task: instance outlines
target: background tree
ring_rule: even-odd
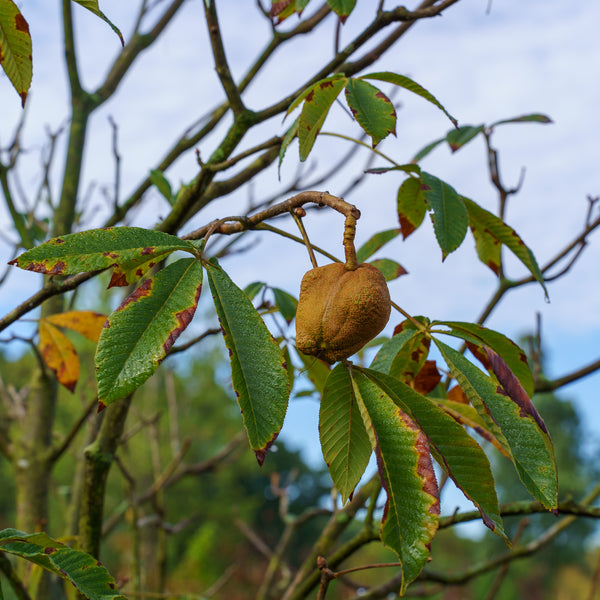
[[[60,587],[40,577],[40,565],[70,580],[84,594],[94,597],[84,573],[92,568],[92,583],[115,598],[118,593],[108,574],[95,563],[104,535],[115,535],[113,572],[127,579],[122,589],[129,594],[172,589],[167,536],[195,523],[194,508],[202,514],[200,526],[173,545],[174,574],[213,552],[226,557],[235,545],[240,560],[247,558],[234,536],[240,532],[269,560],[265,571],[251,558],[234,578],[237,564],[216,560],[194,583],[210,596],[230,585],[229,597],[253,596],[294,598],[357,595],[356,586],[335,585],[344,561],[377,538],[382,520],[384,541],[398,553],[401,563],[383,584],[373,580],[366,598],[402,592],[419,576],[414,593],[435,593],[440,586],[458,580],[424,568],[437,518],[437,490],[429,452],[481,509],[488,526],[502,535],[502,524],[486,457],[456,423],[474,427],[517,464],[523,482],[535,499],[512,509],[523,515],[544,510],[598,516],[589,506],[599,491],[593,488],[581,502],[556,504],[552,451],[546,428],[524,392],[553,389],[599,369],[597,361],[554,382],[535,379],[524,365],[522,352],[504,337],[481,326],[508,291],[567,273],[600,223],[595,199],[590,198],[584,228],[540,267],[522,239],[505,222],[507,199],[518,190],[504,187],[491,137],[510,123],[549,123],[546,115],[532,114],[476,126],[460,125],[433,93],[400,73],[370,69],[416,23],[442,14],[459,0],[425,0],[416,9],[371,7],[366,25],[346,40],[343,26],[356,4],[332,2],[305,11],[306,2],[279,2],[262,11],[267,33],[264,49],[242,76],[231,72],[215,2],[204,3],[208,38],[225,101],[208,112],[165,150],[163,159],[146,169],[147,177],[125,198],[121,198],[119,128],[111,120],[115,174],[108,216],[85,215],[90,202],[82,188],[82,172],[93,115],[112,98],[145,49],[157,42],[185,2],[141,3],[131,35],[98,87],[83,83],[82,56],[76,45],[71,1],[62,1],[62,17],[71,107],[60,192],[56,199],[52,183],[54,151],[62,131],[49,133],[40,188],[21,195],[19,173],[24,160],[19,123],[0,165],[0,178],[14,238],[12,264],[44,274],[43,287],[0,320],[8,341],[26,341],[32,350],[4,374],[1,448],[14,473],[16,531],[4,530],[2,549],[39,565],[30,570],[22,560],[15,571],[2,553],[0,567],[18,598],[61,596]],[[343,253],[348,271],[358,262],[371,260],[391,282],[405,270],[393,259],[372,260],[373,254],[400,235],[407,239],[429,211],[444,259],[461,245],[470,226],[479,259],[498,276],[498,286],[475,323],[429,322],[396,305],[402,323],[373,359],[369,352],[335,368],[295,352],[291,328],[297,300],[283,289],[256,283],[241,291],[214,259],[251,262],[250,233],[275,233],[319,251],[305,233],[316,205],[345,216]],[[248,454],[231,466],[243,440],[231,425],[231,396],[214,382],[220,367],[206,354],[187,387],[162,366],[143,388],[162,360],[190,347],[204,348],[217,330],[214,317],[173,346],[197,308],[201,280],[210,288],[231,358],[232,378],[251,446],[261,464],[267,458],[277,470],[268,489],[263,476],[249,476]],[[290,384],[296,392],[322,397],[321,420],[345,436],[349,459],[341,466],[331,437],[321,436],[331,475],[346,504],[323,505],[323,481],[281,445],[278,453],[269,452],[282,424]],[[300,161],[306,160],[337,97],[344,99],[355,120],[347,152],[312,176],[302,171],[270,197],[253,198],[249,209],[234,215],[219,200],[265,176],[274,179],[299,139]],[[497,217],[419,165],[441,143],[456,151],[475,140],[485,141],[490,178],[500,197]],[[336,20],[334,55],[315,58],[309,75],[255,109],[247,89],[282,49]],[[453,128],[405,164],[374,148],[396,128],[395,88],[414,94],[450,119]],[[374,169],[385,177],[406,176],[392,199],[401,228],[378,231],[355,251],[353,237],[360,211],[343,199],[361,183],[374,155],[384,163]],[[25,105],[29,78],[28,26],[14,2],[1,2],[3,66]],[[358,177],[336,196],[320,190],[346,163],[359,157],[369,137],[372,147]],[[97,301],[97,281],[133,292],[107,320]],[[137,208],[152,205],[152,187],[163,196],[158,220],[144,207],[140,221],[151,229],[125,228],[72,234],[94,225],[129,225]],[[85,357],[90,348],[74,346],[59,328],[81,334],[96,344],[97,395]],[[485,374],[437,338],[444,332],[464,340],[489,373]],[[511,250],[529,273],[520,279],[507,278],[501,247]],[[193,476],[201,476],[202,490],[218,490],[206,505],[170,499],[171,490],[189,500],[198,482]],[[195,165],[189,160],[179,189],[163,172],[197,148]],[[377,476],[357,485],[373,446],[377,452],[386,495]],[[506,555],[462,576],[464,581],[530,551],[518,545]],[[274,509],[251,494],[259,487],[277,501],[284,526],[273,521]],[[443,380],[428,354],[434,344],[448,367]],[[219,508],[229,496],[250,498],[234,513]],[[300,236],[278,226],[285,215],[299,225]],[[342,227],[331,252],[320,250],[331,260],[339,260]],[[78,2],[104,20],[121,35],[95,3]],[[63,546],[40,531],[73,541],[76,551]],[[297,109],[300,117],[281,126],[280,117]],[[26,318],[41,306],[33,334]],[[477,477],[467,474],[466,459],[476,461]],[[472,516],[442,518],[442,528]],[[564,516],[561,528],[546,530],[547,540],[571,522]],[[222,466],[218,486],[206,474]],[[331,419],[350,407],[348,422]],[[448,453],[459,439],[465,455]],[[188,257],[166,262],[168,255],[181,251]],[[455,377],[471,405],[450,382]],[[293,13],[303,13],[300,22],[288,24]],[[173,525],[169,519],[180,510],[184,515]],[[130,549],[129,566],[119,551]],[[217,221],[204,209],[215,205]],[[524,435],[535,452],[519,444]],[[65,570],[64,556],[77,564]],[[145,433],[148,445],[133,442]],[[403,502],[410,488],[414,500]]]

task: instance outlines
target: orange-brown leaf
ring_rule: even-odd
[[[73,393],[79,377],[80,367],[79,360],[74,346],[70,340],[56,327],[46,319],[39,320],[39,346],[42,358],[49,368],[54,372],[59,383],[68,389]]]
[[[103,314],[92,311],[69,311],[46,317],[45,320],[55,325],[73,330],[79,333],[88,339],[97,343],[107,317]]]
[[[435,389],[441,380],[441,375],[437,368],[435,360],[426,360],[423,366],[416,376],[412,383],[412,387],[418,392],[424,395],[426,395]]]

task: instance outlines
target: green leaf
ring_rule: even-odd
[[[258,282],[253,282],[247,285],[243,290],[250,300],[253,300],[260,291],[266,287],[266,283],[257,281]]]
[[[289,146],[292,141],[297,137],[298,133],[299,121],[299,117],[295,119],[292,125],[285,134],[282,140],[279,153],[278,172],[278,176],[280,179],[280,172],[284,157]]]
[[[542,124],[549,124],[553,123],[552,119],[546,115],[537,113],[532,113],[534,114],[529,114],[502,120],[493,123],[490,128],[496,127],[497,125],[506,124],[528,122],[534,122]]]
[[[462,354],[438,340],[434,339],[451,372],[473,405],[481,415],[487,412],[499,427],[505,437],[514,464],[518,474],[528,491],[549,510],[557,507],[557,483],[556,468],[552,444],[549,435],[541,429],[533,416],[524,410],[506,394],[501,387],[466,359]]]
[[[442,325],[450,328],[450,333],[455,336],[478,346],[488,346],[501,356],[519,380],[529,397],[534,394],[534,379],[525,352],[514,342],[503,334],[473,323],[450,321],[433,321],[432,326]]]
[[[405,268],[395,261],[387,258],[383,258],[381,259],[377,259],[369,262],[381,271],[386,281],[391,281],[399,277],[408,273]]]
[[[446,141],[446,138],[441,138],[430,143],[423,148],[418,152],[414,156],[411,160],[412,163],[417,163],[433,151],[437,146]]]
[[[413,233],[423,222],[427,209],[427,205],[421,179],[409,177],[401,185],[398,190],[397,197],[397,208],[401,233],[404,240]]]
[[[466,236],[468,225],[468,214],[463,201],[452,186],[428,173],[422,172],[422,178],[425,198],[429,207],[433,211],[432,218],[436,238],[442,251],[443,261],[452,252],[458,248]]]
[[[150,261],[155,263],[177,250],[195,253],[196,249],[191,243],[165,233],[134,227],[113,227],[70,234],[52,239],[24,253],[9,263],[23,269],[50,275],[67,275],[81,272],[105,269],[118,264],[121,272],[129,271]],[[119,284],[111,282],[111,286]]]
[[[26,533],[13,529],[5,529],[0,532],[0,549],[4,552],[22,558],[40,566],[72,584],[79,592],[91,600],[126,600],[125,596],[120,594],[114,580],[106,569],[96,558],[82,551],[73,549],[43,533]]]
[[[357,402],[348,370],[340,363],[329,373],[320,404],[319,419],[319,434],[324,458],[335,486],[342,496],[343,504],[352,494],[366,468],[372,452],[372,448]]]
[[[82,6],[100,18],[110,26],[113,31],[117,34],[120,40],[123,48],[125,45],[124,39],[119,29],[108,19],[104,13],[100,10],[98,0],[73,0],[78,4]]]
[[[405,76],[390,72],[380,72],[376,73],[372,73],[363,76],[359,79],[373,79],[387,82],[405,89],[420,96],[436,106],[443,111],[453,124],[455,126],[457,126],[457,121],[433,95],[419,84]]]
[[[484,130],[484,125],[476,126],[472,126],[466,125],[449,131],[446,137],[446,140],[450,148],[453,153],[461,148],[473,139]]]
[[[396,111],[390,99],[379,89],[361,79],[349,79],[346,85],[346,99],[353,114],[361,127],[372,139],[372,147],[376,147],[379,142],[390,134],[396,134]]]
[[[408,327],[397,333],[383,344],[372,361],[370,368],[384,373],[389,374],[391,366],[395,357],[402,349],[418,332],[414,327]]]
[[[178,260],[159,271],[155,277],[148,279],[131,294],[108,318],[100,337],[96,353],[96,364],[99,402],[106,405],[126,396],[135,390],[153,374],[173,344],[192,319],[196,309],[202,287],[202,264],[192,257]]]
[[[367,425],[373,432],[376,443],[375,449],[379,470],[387,495],[387,500],[384,510],[381,535],[383,543],[396,552],[402,565],[402,579],[400,590],[401,596],[408,586],[419,574],[429,559],[429,545],[437,529],[440,509],[439,495],[427,439],[409,415],[402,410],[382,387],[370,379],[360,369],[352,369],[351,374],[357,399],[363,404],[365,415],[371,421]]]
[[[343,24],[351,13],[355,6],[357,0],[327,0],[327,3],[332,10],[337,14]]]
[[[400,232],[398,229],[390,229],[388,230],[381,231],[375,234],[357,250],[356,257],[359,264],[365,261],[374,254],[381,248],[392,240],[397,237]]]
[[[237,396],[250,444],[256,455],[258,462],[262,464],[269,449],[282,427],[286,411],[289,394],[289,384],[283,353],[249,299],[241,289],[239,289],[214,259],[207,266],[207,273],[214,302],[230,357],[233,388]]]
[[[168,202],[172,205],[174,204],[174,199],[172,190],[171,186],[169,182],[161,171],[156,169],[150,171],[149,178],[151,182],[158,190]]]
[[[477,240],[475,231],[482,232],[503,244],[520,260],[542,287],[547,297],[548,295],[543,276],[532,252],[517,233],[497,216],[483,208],[468,198],[461,197],[468,213],[469,224]],[[494,263],[490,263],[490,255],[485,253],[485,246],[481,246],[478,250],[478,254],[481,260],[497,273],[494,267]],[[485,254],[479,254],[480,250]]]
[[[314,85],[305,96],[304,104],[300,115],[298,132],[299,142],[300,160],[303,161],[307,158],[313,146],[317,136],[333,103],[346,84],[347,78],[340,76],[333,76],[333,77],[322,80]]]
[[[364,374],[390,396],[399,407],[413,418],[426,435],[432,447],[436,452],[441,464],[455,483],[475,505],[481,513],[484,523],[493,531],[506,539],[496,493],[492,471],[486,454],[470,435],[449,415],[433,401],[415,391],[405,384],[390,376],[368,369],[360,369]]]
[[[391,167],[379,167],[367,169],[364,173],[375,174],[383,174],[392,171],[400,171],[409,174],[413,174],[420,175],[421,171],[419,166],[414,164],[406,164],[402,165],[398,165]]]
[[[21,98],[22,105],[24,108],[32,78],[32,43],[28,24],[15,3],[11,0],[1,0],[0,5],[0,65]]]
[[[283,317],[289,325],[294,318],[295,318],[297,305],[298,303],[297,299],[288,293],[278,288],[271,288],[274,296],[276,306]]]

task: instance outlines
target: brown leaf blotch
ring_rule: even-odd
[[[108,285],[108,289],[115,287],[123,287],[129,284],[127,280],[126,276],[122,271],[118,271],[115,269],[112,274],[111,279]]]
[[[120,311],[124,309],[131,303],[138,300],[139,298],[150,295],[151,290],[153,286],[153,279],[147,279],[131,294],[130,294],[116,310],[115,312]]]
[[[104,402],[100,401],[98,403],[98,407],[97,412],[98,414],[102,412],[106,407],[106,405]]]
[[[23,32],[29,35],[30,33],[28,24],[24,17],[23,18],[22,14],[18,13],[15,17],[15,28],[19,31]]]
[[[53,554],[57,549],[53,547],[47,547],[45,548],[44,549],[44,553],[47,555]]]
[[[54,243],[57,244],[62,244],[66,241],[64,239],[60,238],[55,238]]]
[[[268,452],[270,448],[273,444],[278,436],[278,432],[273,435],[273,436],[262,449],[254,450],[259,466],[262,466]]]
[[[119,256],[118,254],[113,252],[107,251],[102,254],[102,256],[111,258],[116,260],[117,258],[118,260]]]
[[[141,255],[153,255],[155,252],[156,248],[154,247],[144,247],[141,252]]]
[[[320,88],[323,89],[330,87],[333,87],[333,82],[331,81],[324,81],[326,82],[321,82],[319,85]]]
[[[305,99],[306,102],[310,102],[313,100],[314,96],[314,90],[311,90],[307,95]]]
[[[177,339],[189,324],[195,314],[196,304],[176,313],[177,324],[176,328],[171,331],[168,338],[163,345],[163,349],[166,355]]]

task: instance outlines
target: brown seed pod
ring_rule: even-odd
[[[363,263],[354,270],[347,269],[345,265],[340,263],[334,263],[307,271],[302,280],[296,316],[296,347],[305,354],[316,356],[330,363],[347,358],[356,352],[377,335],[385,326],[391,313],[391,302],[387,284],[383,275],[377,268],[367,263]]]

